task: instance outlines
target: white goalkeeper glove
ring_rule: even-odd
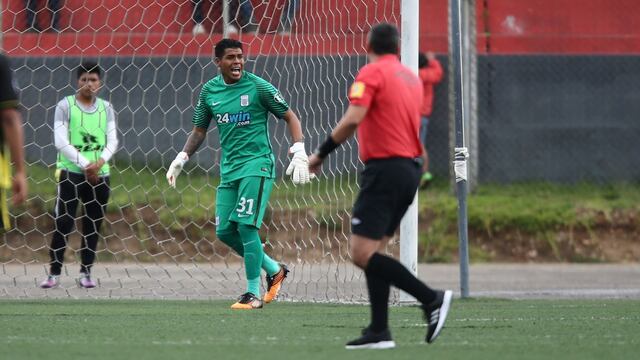
[[[176,187],[176,180],[189,158],[186,152],[180,152],[172,162],[166,174],[166,178],[170,186],[174,188]]]
[[[315,174],[309,172],[308,156],[305,151],[304,144],[303,142],[296,142],[290,147],[289,152],[293,157],[286,171],[286,175],[291,175],[293,184],[305,184],[310,182],[310,180],[315,178]]]

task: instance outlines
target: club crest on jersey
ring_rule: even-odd
[[[249,105],[249,95],[241,95],[240,98],[240,105],[244,107]]]
[[[284,104],[285,102],[284,98],[282,96],[279,92],[276,92],[274,95],[274,100],[279,103]]]

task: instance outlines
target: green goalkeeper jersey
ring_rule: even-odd
[[[254,74],[244,71],[240,80],[233,84],[225,84],[221,74],[206,82],[201,91],[193,116],[193,124],[197,127],[207,129],[212,121],[215,122],[222,150],[222,157],[220,167],[221,181],[231,181],[250,176],[258,176],[270,178],[275,178],[275,161],[269,137],[268,122],[269,112],[282,119],[289,106],[275,87],[270,83]]]

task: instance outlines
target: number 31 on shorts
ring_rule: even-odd
[[[240,217],[253,215],[254,213],[254,199],[248,199],[244,197],[241,197],[238,203],[238,208],[237,206],[236,211]]]

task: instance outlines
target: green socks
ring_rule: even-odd
[[[280,265],[266,254],[265,252],[264,254],[262,263],[262,267],[269,276],[272,276],[276,274],[280,271]]]
[[[240,237],[239,233],[234,231],[235,232],[221,233],[217,233],[217,237],[224,243],[235,251],[239,256],[244,257],[244,246]],[[275,275],[280,269],[280,265],[266,254],[263,251],[262,269],[270,276]]]
[[[244,260],[246,275],[248,282],[247,292],[250,292],[259,297],[260,295],[260,274],[263,261],[264,253],[261,241],[258,234],[258,229],[249,225],[239,224],[238,229],[244,250]]]
[[[216,233],[217,237],[224,243],[236,252],[239,256],[243,257],[244,251],[243,245],[239,235],[237,231],[231,231],[233,232]]]

